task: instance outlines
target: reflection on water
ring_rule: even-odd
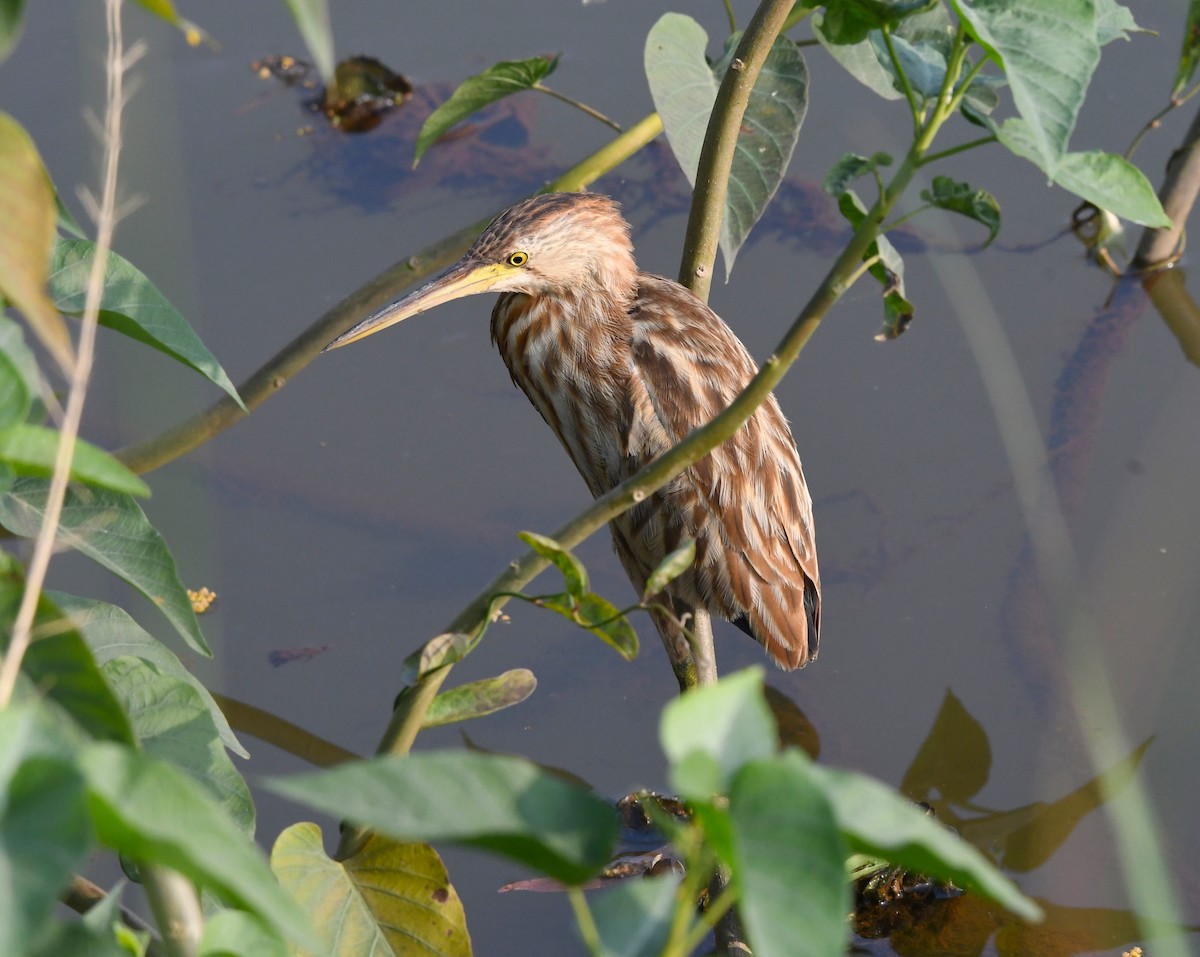
[[[773,675],[773,706],[786,741],[901,786],[1008,870],[1049,915],[1042,927],[1014,925],[968,894],[896,918],[886,940],[858,940],[857,948],[883,954],[1069,954],[1154,945],[1180,932],[1151,913],[1132,914],[1108,817],[1142,783],[1158,812],[1186,921],[1198,918],[1200,735],[1193,690],[1200,684],[1197,489],[1200,479],[1196,318],[1183,269],[1146,279],[1145,289],[1168,321],[1160,324],[1132,283],[1117,290],[1060,235],[1075,203],[990,150],[946,172],[998,193],[1006,221],[997,248],[932,240],[919,217],[898,238],[918,316],[901,341],[874,343],[881,309],[874,289],[857,288],[822,327],[781,391],[816,500],[827,606],[821,659],[801,675]],[[511,386],[486,337],[487,302],[474,302],[410,324],[344,363],[319,362],[205,452],[155,474],[148,512],[172,544],[185,578],[222,595],[203,620],[217,665],[196,663],[240,726],[257,728],[247,772],[265,774],[372,752],[389,712],[405,654],[442,629],[460,605],[516,553],[518,529],[553,530],[589,498],[554,439]],[[599,125],[531,96],[504,102],[411,165],[411,144],[428,109],[504,44],[512,55],[567,49],[558,82],[628,124],[650,108],[637,62],[654,9],[560,5],[513,25],[469,21],[434,1],[402,14],[460,45],[430,51],[384,9],[338,8],[338,36],[419,80],[413,98],[368,135],[294,134],[311,119],[290,92],[268,97],[247,65],[273,51],[264,37],[294,34],[280,3],[204,23],[225,45],[219,59],[183,48],[168,34],[152,35],[144,93],[132,100],[127,191],[149,201],[118,233],[118,248],[165,288],[236,378],[250,372],[328,306],[391,261],[515,201],[605,140]],[[526,703],[471,725],[469,745],[563,768],[611,796],[665,785],[654,727],[674,684],[656,645],[631,665],[535,610],[515,609],[463,667],[463,682],[528,665],[540,687]],[[1116,673],[1111,700],[1131,742],[1094,769],[1082,744],[1098,727],[1093,713],[1071,711],[1064,640],[1041,592],[1012,475],[978,371],[930,263],[967,253],[1009,339],[1040,430],[1040,461],[1060,499],[1093,609],[1092,650]],[[846,229],[816,184],[841,152],[899,148],[907,125],[812,56],[813,102],[791,174],[713,304],[759,357],[767,353],[838,249]],[[70,24],[60,5],[38,5],[10,63],[5,107],[27,123],[67,199],[91,175],[77,87],[54,63],[94,63],[89,23]],[[523,874],[474,854],[445,854],[480,953],[558,956],[570,948],[569,914],[559,895],[495,894]],[[596,185],[622,201],[646,268],[675,272],[689,189],[665,148],[653,147]],[[146,403],[156,367],[105,342],[89,435],[114,445],[170,424],[204,400],[167,386],[187,408]],[[1174,68],[1141,41],[1106,49],[1092,111],[1080,118],[1079,148],[1118,147],[1145,118],[1117,131],[1120,111],[1159,101]],[[605,541],[583,547],[595,589],[621,604],[629,588]],[[59,563],[57,587],[124,603],[128,597],[91,569]],[[734,632],[717,636],[723,670],[759,661],[759,649]],[[262,796],[259,833],[265,843],[296,818],[294,809]],[[1138,157],[1155,180],[1172,145],[1158,137]],[[1138,11],[1150,27],[1174,36],[1176,10]],[[463,747],[458,731],[438,728],[422,736],[428,747]]]

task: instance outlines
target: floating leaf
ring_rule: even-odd
[[[16,474],[44,477],[48,477],[53,473],[61,434],[51,428],[21,423],[0,430],[0,460],[8,464]],[[139,477],[109,453],[81,439],[76,439],[70,470],[71,479],[129,495],[148,496],[151,489]]]
[[[100,841],[138,863],[157,863],[179,872],[203,887],[210,887],[235,904],[258,915],[290,939],[311,947],[315,942],[304,912],[279,886],[252,840],[225,814],[210,793],[183,772],[151,756],[116,745],[94,744],[83,754],[82,763],[88,784],[90,810]]]
[[[324,772],[265,780],[265,787],[292,800],[352,820],[402,841],[448,841],[485,848],[526,864],[567,884],[579,884],[593,875],[607,861],[618,825],[612,807],[603,801],[522,759],[462,752],[420,752],[402,756],[388,756],[341,766]]]
[[[226,392],[245,411],[245,406],[225,371],[182,316],[143,273],[122,257],[111,250],[107,257],[99,323],[151,347],[198,372]],[[57,238],[54,247],[49,279],[52,298],[57,309],[70,315],[83,315],[87,282],[95,252],[95,245],[87,240]]]
[[[921,191],[921,198],[926,202],[941,209],[961,214],[985,226],[989,234],[985,246],[990,244],[999,232],[1001,215],[998,203],[990,193],[981,189],[974,189],[966,182],[958,182],[947,176],[936,176],[933,180],[931,189]]]
[[[643,594],[643,600],[648,601],[661,592],[673,581],[685,572],[695,562],[696,544],[695,539],[687,538],[683,544],[666,556],[648,577]]]
[[[737,773],[730,790],[728,814],[731,826],[735,878],[741,891],[738,906],[754,954],[763,957],[790,957],[798,952],[797,942],[802,940],[805,954],[845,954],[849,942],[846,915],[852,908],[845,872],[847,850],[824,790],[814,776],[812,763],[801,752],[791,751],[770,759],[750,762]]]
[[[589,579],[584,565],[570,551],[553,539],[531,532],[522,532],[517,536],[532,548],[540,556],[550,561],[561,571],[568,594],[575,598],[580,598],[589,591]]]
[[[53,187],[35,146],[23,127],[8,114],[0,112],[0,268],[0,295],[6,298],[22,313],[32,330],[66,373],[75,367],[73,348],[66,325],[46,290],[57,217]]]
[[[169,648],[146,631],[122,609],[110,604],[53,591],[46,594],[82,635],[98,665],[123,656],[133,656],[153,664],[160,674],[183,681],[199,695],[222,740],[229,749],[243,758],[250,756],[235,736],[223,712],[203,684],[189,671]]]
[[[729,180],[729,189],[722,221],[720,243],[728,275],[739,250],[777,190],[792,155],[808,106],[808,72],[797,44],[785,37],[776,38],[751,92],[742,121]],[[740,35],[731,37],[721,61],[710,67],[705,57],[708,35],[694,19],[683,14],[667,13],[651,29],[645,45],[645,69],[656,108],[662,118],[669,144],[690,183],[695,184],[701,149],[720,83],[733,58]]]
[[[57,535],[58,543],[76,549],[129,582],[157,606],[193,650],[207,656],[211,654],[200,630],[185,589],[179,580],[174,561],[164,541],[132,498],[106,490],[74,486],[67,489]],[[39,479],[18,479],[0,498],[0,523],[16,535],[35,537],[43,519],[47,494],[47,482]]]
[[[527,669],[514,669],[497,676],[461,685],[437,695],[431,705],[423,721],[423,727],[428,728],[464,721],[485,716],[523,702],[533,693],[537,684],[535,676]]]
[[[442,957],[469,957],[472,952],[462,904],[437,853],[426,844],[399,844],[375,834],[363,849],[346,861],[332,861],[324,851],[320,827],[303,821],[282,831],[271,853],[271,867],[283,885],[312,917],[329,957],[359,957],[366,954],[427,954]]]
[[[746,762],[774,755],[777,743],[776,728],[763,696],[763,672],[761,668],[750,668],[721,679],[716,685],[694,689],[670,703],[663,711],[660,726],[660,743],[671,764],[673,785],[684,797],[708,800],[715,793],[725,793],[735,773]],[[695,786],[683,787],[690,782],[677,780],[676,767],[696,751],[711,759],[718,778],[704,791],[696,792]]]
[[[14,704],[0,711],[0,816],[0,954],[27,954],[73,871],[82,864],[91,844],[83,779],[74,766],[72,747],[43,706],[34,700],[30,705]]]
[[[492,66],[482,73],[468,78],[456,89],[449,99],[438,107],[426,120],[419,133],[414,150],[414,167],[418,164],[427,149],[456,124],[488,105],[512,94],[536,88],[541,80],[555,70],[559,57],[538,56],[518,61],[503,61]]]

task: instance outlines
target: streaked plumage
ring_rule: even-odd
[[[513,378],[555,432],[595,496],[605,492],[725,409],[758,369],[748,352],[728,327],[690,291],[670,280],[637,271],[627,226],[613,201],[599,194],[545,194],[520,203],[498,216],[457,264],[428,285],[356,326],[332,345],[342,345],[444,301],[480,291],[502,292],[492,312],[491,334]],[[792,436],[776,400],[772,396],[734,436],[653,496],[610,523],[616,552],[639,592],[651,570],[688,535],[697,539],[697,563],[669,587],[667,596],[679,611],[706,610],[740,624],[784,668],[800,667],[816,655],[819,637],[820,589],[810,498]],[[666,615],[654,618],[674,663],[687,650],[686,643]]]

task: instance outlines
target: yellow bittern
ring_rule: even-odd
[[[637,270],[628,227],[614,201],[597,193],[537,195],[501,213],[460,260],[435,280],[357,324],[327,348],[343,346],[447,301],[484,292],[501,292],[491,316],[491,335],[510,373],[560,440],[594,496],[603,494],[725,409],[758,370],[752,357],[726,324],[695,295],[676,282]],[[786,669],[800,667],[816,656],[819,641],[820,585],[810,496],[789,426],[772,395],[732,437],[657,492],[609,523],[616,552],[639,594],[652,570],[688,536],[696,540],[696,561],[662,596],[676,614],[652,613],[681,685],[713,680],[709,611],[732,621],[762,644],[774,662]],[[695,657],[681,622],[708,651]]]

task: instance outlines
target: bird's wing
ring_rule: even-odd
[[[789,427],[773,395],[737,433],[686,472],[666,493],[683,507],[665,511],[685,515],[683,530],[657,529],[650,532],[694,535],[697,539],[696,595],[690,597],[734,619],[744,614],[752,632],[781,666],[798,667],[816,653],[819,630],[819,575],[814,544],[811,501]],[[642,276],[638,296],[631,311],[633,395],[643,393],[653,415],[634,409],[632,419],[643,441],[631,434],[630,447],[651,458],[724,411],[758,369],[739,339],[709,308],[682,286],[660,277]]]

